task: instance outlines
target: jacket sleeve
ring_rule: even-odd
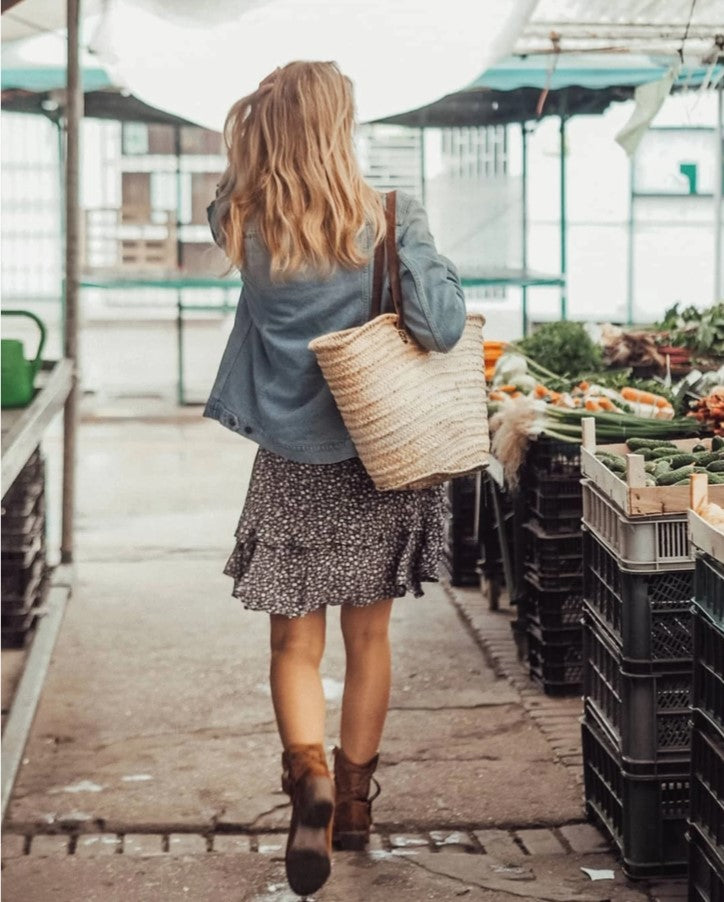
[[[457,271],[453,263],[438,253],[428,225],[427,216],[422,206],[414,199],[406,197],[408,203],[406,211],[398,206],[401,217],[398,238],[401,285],[406,326],[415,339],[426,349],[439,352],[447,352],[458,342],[464,329],[466,312],[464,294]]]

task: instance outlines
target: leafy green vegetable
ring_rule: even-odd
[[[673,345],[685,347],[697,353],[717,357],[724,356],[724,301],[702,311],[692,306],[679,310],[678,303],[666,311],[663,319],[656,327],[669,334],[667,340]]]
[[[575,376],[583,372],[600,368],[602,359],[601,350],[595,345],[582,323],[563,321],[544,324],[528,337],[518,342],[518,347],[532,360],[556,374]]]

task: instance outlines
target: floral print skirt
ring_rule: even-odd
[[[246,500],[235,534],[237,542],[223,572],[234,579],[233,595],[247,608],[290,617],[301,616],[323,606],[346,604],[364,606],[386,598],[423,594],[421,582],[439,580],[438,568],[444,549],[445,494],[442,486],[416,491],[377,491],[358,457],[333,464],[308,464],[291,461],[261,448],[256,455]]]

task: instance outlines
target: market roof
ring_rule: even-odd
[[[465,89],[448,95],[429,105],[378,121],[388,124],[435,127],[488,125],[539,118],[538,104],[543,90],[550,90],[542,109],[542,115],[562,114],[570,115],[602,113],[612,102],[630,99],[637,86],[663,78],[672,62],[635,55],[598,53],[589,55],[535,55],[527,57],[510,57],[485,72]],[[724,77],[724,65],[709,66],[684,66],[674,86],[674,90],[696,89]]]

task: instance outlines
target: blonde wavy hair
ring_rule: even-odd
[[[368,262],[371,248],[361,247],[360,239],[365,225],[371,224],[375,245],[385,234],[384,212],[380,195],[364,181],[353,147],[355,117],[352,81],[342,74],[336,63],[296,61],[274,71],[262,81],[255,92],[238,100],[229,111],[223,131],[229,160],[217,193],[217,212],[227,257],[240,270],[244,263],[244,229],[254,220],[271,257],[271,278],[282,279],[309,268],[327,275],[336,267],[357,268]]]

